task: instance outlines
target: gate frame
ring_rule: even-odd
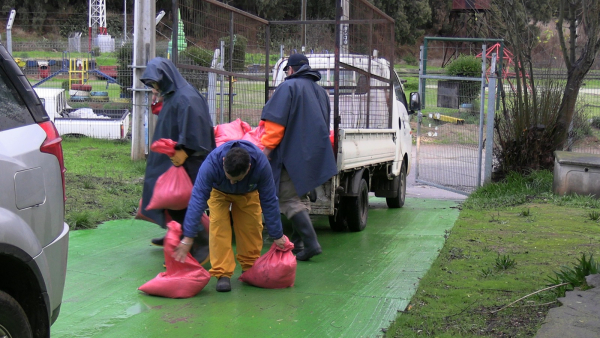
[[[476,187],[482,187],[481,171],[482,167],[482,152],[484,145],[483,130],[485,93],[486,85],[486,75],[487,71],[486,66],[487,58],[482,56],[482,74],[480,78],[436,75],[427,75],[426,71],[427,59],[427,51],[428,41],[478,42],[482,43],[482,55],[485,55],[487,48],[486,43],[490,42],[495,43],[500,43],[502,52],[504,43],[504,39],[468,38],[434,37],[425,37],[423,46],[420,47],[420,63],[418,89],[421,97],[421,102],[425,103],[425,87],[426,79],[468,81],[476,81],[481,83],[480,98],[480,110],[479,131],[478,150]],[[494,120],[496,107],[496,94],[500,89],[496,82],[497,78],[496,69],[496,53],[493,53],[487,87],[494,90],[488,90],[488,106],[485,145],[484,184],[491,182],[493,153]],[[415,181],[468,196],[468,193],[438,184],[419,179],[419,162],[421,127],[423,114],[420,108],[418,112],[417,129],[417,141],[415,173],[416,177]],[[501,71],[501,62],[498,66],[498,71]]]

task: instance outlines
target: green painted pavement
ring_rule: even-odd
[[[154,224],[137,220],[110,221],[93,230],[71,231],[66,287],[60,316],[52,328],[52,337],[173,337],[182,335],[188,337],[375,337],[396,318],[398,310],[404,310],[418,286],[419,280],[427,271],[443,245],[445,231],[451,229],[458,215],[455,201],[408,199],[403,209],[387,209],[384,199],[370,198],[369,224],[364,231],[357,233],[335,233],[330,230],[326,217],[316,218],[314,222],[324,253],[308,262],[298,262],[294,288],[272,290],[253,287],[236,280],[241,272],[239,264],[232,279],[232,292],[216,293],[214,278],[197,296],[187,299],[172,299],[150,296],[138,291],[138,287],[164,270],[162,249],[149,244],[150,238],[162,236],[165,232]],[[272,245],[266,242],[263,253]]]

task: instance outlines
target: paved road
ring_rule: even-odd
[[[415,165],[416,167],[416,147],[413,147],[412,156],[412,168],[407,178],[407,197],[423,198],[430,199],[441,199],[446,200],[461,201],[466,199],[466,195],[456,193],[446,190],[427,185],[421,183],[417,183],[415,178],[416,174]]]

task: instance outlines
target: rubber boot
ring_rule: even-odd
[[[208,241],[209,236],[208,231],[203,230],[198,232],[196,237],[194,238],[194,242],[190,251],[191,255],[202,265],[208,263],[209,259],[209,239]]]
[[[294,249],[292,249],[292,253],[295,254],[296,254],[304,250],[304,244],[300,235],[297,231],[293,230],[291,237],[291,241],[294,245]]]
[[[304,249],[296,254],[296,259],[301,261],[305,261],[316,255],[321,254],[322,250],[320,244],[318,243],[317,236],[307,211],[305,209],[291,217],[292,223],[295,231],[298,232],[301,237],[304,244]]]

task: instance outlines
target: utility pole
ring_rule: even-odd
[[[127,5],[126,7],[127,0],[124,0],[123,19],[124,17],[123,32],[123,41],[126,41],[127,39],[127,13],[126,15],[127,11],[126,12]]]
[[[7,43],[7,49],[8,53],[12,56],[12,27],[16,14],[16,10],[12,9],[9,16],[8,22],[6,27]]]
[[[307,4],[307,0],[301,0],[301,21],[306,21]],[[306,35],[307,31],[306,24],[302,23],[302,39],[301,37],[302,44],[302,50],[303,52],[306,45]]]
[[[155,0],[139,0],[135,2],[134,15],[134,33],[133,56],[133,82],[132,89],[133,93],[132,122],[132,141],[131,160],[141,160],[145,159],[145,147],[146,143],[144,121],[149,108],[148,93],[150,92],[140,80],[148,62],[155,57],[155,28],[156,24],[155,11]],[[151,128],[148,128],[149,139],[151,137]],[[147,120],[151,120],[150,115]]]

